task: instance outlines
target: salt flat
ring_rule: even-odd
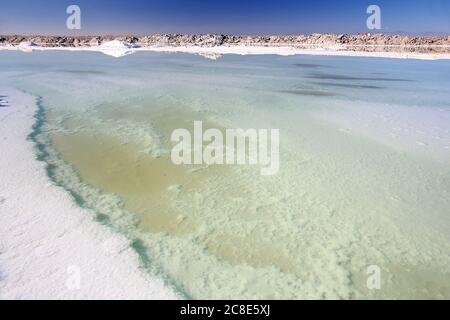
[[[113,40],[108,41],[96,46],[64,47],[47,47],[41,46],[28,42],[21,42],[18,46],[8,45],[4,45],[0,46],[0,50],[16,50],[25,52],[40,51],[79,51],[100,52],[117,58],[138,52],[153,52],[186,53],[200,55],[206,58],[214,60],[225,54],[250,55],[279,55],[283,56],[298,55],[337,56],[390,58],[401,59],[438,60],[446,60],[450,59],[450,54],[446,53],[426,53],[404,52],[395,52],[381,51],[377,52],[349,50],[345,47],[334,45],[306,48],[298,48],[287,46],[275,46],[245,45],[243,44],[230,46],[226,45],[209,47],[195,45],[175,46],[145,46],[134,45],[124,41]]]
[[[5,144],[5,150],[16,148],[29,151],[13,151],[32,159],[33,152],[51,168],[42,181],[59,185],[68,204],[84,213],[74,216],[92,223],[95,211],[115,233],[142,240],[137,247],[126,240],[111,246],[115,253],[128,252],[130,247],[148,256],[146,272],[163,277],[187,297],[198,298],[308,299],[313,298],[446,298],[449,294],[449,249],[450,221],[447,214],[450,203],[448,131],[448,61],[429,61],[349,57],[253,55],[226,55],[213,62],[191,54],[143,52],[119,59],[93,52],[35,51],[31,54],[4,50],[0,55],[0,83],[24,90],[41,98],[40,105],[45,114],[33,139],[41,148],[34,150],[26,143]],[[274,176],[261,176],[257,166],[175,166],[170,160],[170,135],[177,128],[191,128],[198,119],[204,122],[206,128],[239,128],[280,129],[280,170]],[[29,186],[27,163],[31,163],[31,172],[39,172],[36,161],[16,164],[26,173],[21,180],[2,189],[10,212],[23,212],[22,193],[14,193],[23,183],[25,192]],[[381,290],[369,290],[366,285],[367,267],[374,265],[381,269]],[[77,263],[61,263],[60,282],[72,286]],[[37,252],[25,246],[16,251],[21,257],[52,250],[54,239],[50,238]],[[10,252],[2,257],[9,269],[18,265],[29,266]],[[35,231],[51,238],[54,225],[39,224]],[[23,270],[23,278],[29,279],[36,273],[31,267]],[[87,233],[75,223],[66,230]],[[35,193],[47,200],[47,189],[40,188]],[[15,229],[15,220],[8,218],[6,230]],[[130,255],[130,264],[139,265],[136,256]],[[19,231],[10,242],[21,243]],[[88,244],[82,240],[77,257]],[[37,262],[41,270],[46,268],[43,258]],[[47,209],[55,205],[54,198],[49,198]],[[2,168],[13,168],[12,163],[2,163]],[[56,270],[50,256],[48,266]],[[65,246],[72,248],[73,242],[64,242]],[[12,107],[0,109],[12,113]],[[92,250],[104,250],[93,244]],[[77,205],[93,210],[77,209]]]
[[[0,160],[0,295],[2,299],[174,299],[179,297],[159,279],[141,271],[138,254],[131,249],[129,240],[94,221],[94,213],[78,207],[64,190],[50,182],[46,174],[45,164],[36,160],[32,142],[26,139],[35,120],[33,116],[36,111],[36,98],[12,88],[0,87],[0,94],[6,96],[10,107],[0,108],[0,142],[2,153]]]

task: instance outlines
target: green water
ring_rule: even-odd
[[[439,136],[440,159],[425,151],[403,148],[325,118],[350,105],[377,111],[377,105],[391,107],[393,111],[416,106],[429,108],[429,113],[448,112],[449,93],[445,89],[450,80],[446,72],[450,63],[413,62],[378,59],[316,57],[245,57],[227,56],[218,62],[187,55],[141,54],[117,60],[94,54],[43,53],[29,59],[21,55],[10,57],[16,64],[16,69],[2,68],[9,83],[42,97],[42,123],[33,139],[40,145],[52,179],[72,193],[80,204],[97,212],[100,220],[132,239],[143,257],[148,271],[159,274],[189,298],[207,298],[301,299],[310,298],[448,298],[450,294],[450,168],[448,160],[448,128],[435,122],[431,135]],[[177,128],[192,129],[194,120],[201,120],[210,128],[280,128],[280,171],[274,176],[261,176],[258,166],[175,166],[170,160],[170,133]],[[372,264],[381,268],[381,289],[367,289],[367,268]]]

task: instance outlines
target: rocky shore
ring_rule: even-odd
[[[132,36],[42,36],[0,35],[0,45],[18,46],[22,43],[43,47],[90,47],[97,46],[103,43],[115,40],[141,47],[186,47],[195,46],[209,48],[223,46],[232,47],[230,46],[286,47],[312,49],[327,48],[367,52],[403,52],[426,53],[450,53],[450,36],[418,36],[371,34],[316,34],[289,36],[247,36],[225,35],[201,35],[163,34],[164,35]]]

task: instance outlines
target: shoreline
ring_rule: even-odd
[[[392,298],[416,297],[445,298],[447,289],[442,272],[449,265],[447,259],[437,259],[444,248],[448,227],[445,217],[448,199],[447,166],[436,165],[426,157],[411,157],[396,146],[384,145],[397,140],[430,154],[448,138],[444,118],[426,107],[446,107],[446,82],[449,81],[442,67],[448,64],[411,62],[413,75],[398,70],[405,61],[374,61],[365,69],[365,59],[304,59],[298,66],[320,66],[317,72],[308,70],[278,86],[284,78],[298,73],[292,63],[281,65],[270,61],[270,70],[257,65],[237,73],[240,60],[236,55],[232,60],[239,60],[219,78],[206,78],[201,68],[188,77],[172,78],[147,96],[141,94],[168,70],[150,74],[169,61],[176,67],[173,73],[184,72],[187,62],[208,67],[213,65],[190,55],[167,57],[163,54],[119,61],[99,54],[4,54],[4,84],[35,93],[21,104],[20,93],[0,89],[0,95],[18,96],[14,103],[9,96],[7,104],[12,107],[0,108],[1,126],[9,123],[8,131],[0,131],[2,142],[10,160],[10,153],[23,154],[24,161],[0,162],[11,177],[0,181],[0,212],[3,214],[2,202],[11,206],[8,221],[0,222],[0,296],[25,298],[31,281],[54,281],[47,287],[39,285],[35,295],[50,288],[57,293],[46,293],[48,296],[69,297],[66,289],[69,268],[75,265],[70,255],[57,252],[76,250],[80,257],[86,250],[91,258],[100,251],[100,266],[94,261],[81,270],[94,268],[102,274],[121,265],[120,257],[133,240],[133,256],[126,256],[132,277],[125,276],[126,285],[149,283],[133,273],[137,251],[150,266],[161,267],[161,278],[184,298]],[[280,177],[268,182],[249,170],[237,170],[237,177],[196,170],[207,179],[191,185],[175,179],[161,189],[166,191],[159,204],[147,195],[155,181],[134,157],[122,157],[122,153],[133,156],[136,150],[119,147],[121,142],[136,143],[144,149],[154,141],[145,139],[179,126],[178,118],[189,121],[197,118],[198,112],[224,127],[276,127],[286,131],[283,160],[286,165]],[[383,274],[396,276],[382,295],[364,291],[366,260],[383,266]],[[329,86],[321,86],[318,77],[305,77],[311,85],[300,86],[298,98],[284,88],[294,88],[304,76],[322,74]],[[18,279],[17,292],[2,289],[3,268]],[[35,211],[41,204],[23,198],[42,197],[48,209],[20,220],[23,211]],[[328,92],[338,94],[338,88],[347,88],[348,99],[332,98],[323,100],[315,93]],[[128,202],[130,213],[142,211],[142,229],[127,212],[116,210]],[[105,241],[100,221],[110,221],[105,228],[120,232],[111,242],[108,235]],[[61,139],[58,145],[52,130],[68,136],[75,132],[82,139]],[[424,75],[424,68],[447,81],[438,85]],[[10,60],[20,66],[25,65],[31,74],[25,76],[22,68],[9,73]],[[141,78],[135,60],[152,64]],[[128,191],[144,200],[135,206],[127,200]],[[78,223],[65,227],[69,218],[65,214],[87,223],[78,229]],[[106,276],[114,291],[125,271],[117,277]],[[91,297],[103,290],[102,282],[82,297]],[[19,239],[2,244],[3,236],[13,232]],[[41,262],[40,273],[31,268],[35,261],[49,259],[48,265]],[[118,134],[124,139],[110,144],[104,137]],[[281,75],[259,85],[261,75]],[[34,143],[25,140],[26,133],[34,122],[31,139]],[[68,58],[82,61],[66,69]],[[252,81],[239,82],[242,74],[250,74]],[[223,95],[218,95],[215,101],[216,88],[224,84]],[[416,101],[425,108],[410,112]],[[423,92],[418,100],[405,93]],[[21,136],[10,133],[26,125]],[[118,260],[105,259],[103,249]],[[176,89],[187,80],[195,85]],[[142,248],[149,248],[149,259],[145,259]],[[5,269],[2,261],[4,258],[13,261]],[[98,137],[92,145],[84,137]],[[162,113],[147,112],[150,105]],[[401,257],[400,265],[388,257]],[[101,177],[82,172],[87,168]],[[64,158],[64,149],[75,152]],[[63,205],[63,214],[52,207]],[[179,112],[173,105],[193,112]],[[60,198],[53,194],[57,190],[65,194]],[[82,272],[82,285],[86,285],[85,271]],[[135,245],[134,239],[142,239],[142,245]],[[256,226],[263,233],[253,235]],[[324,239],[318,229],[330,235]],[[317,87],[318,92],[301,89]],[[33,153],[41,162],[31,161]],[[279,100],[270,100],[274,91]],[[77,232],[85,245],[79,245]],[[152,130],[141,132],[142,125]],[[303,107],[300,101],[312,101]],[[60,274],[55,283],[53,273]],[[113,173],[116,184],[108,176]]]
[[[2,170],[0,182],[0,208],[2,213],[0,217],[0,299],[177,299],[182,298],[165,284],[163,280],[143,270],[138,254],[131,246],[130,240],[96,221],[94,212],[77,206],[68,193],[50,181],[45,171],[45,163],[36,159],[34,143],[27,138],[35,122],[35,114],[37,106],[35,97],[9,87],[0,87],[0,94],[6,98],[8,105],[0,108],[0,135],[2,139],[2,149],[7,150],[0,159]]]
[[[75,51],[98,52],[117,58],[131,54],[141,52],[185,53],[199,55],[212,60],[215,60],[226,54],[247,55],[279,55],[284,56],[299,55],[335,56],[348,57],[362,57],[404,59],[433,60],[450,60],[450,53],[427,53],[391,51],[376,51],[352,50],[345,45],[310,45],[309,48],[300,48],[293,46],[283,46],[239,45],[226,45],[208,46],[192,45],[174,46],[170,45],[162,46],[140,46],[128,42],[116,40],[112,40],[98,45],[88,46],[41,46],[26,42],[22,42],[17,45],[5,44],[7,45],[0,45],[0,51],[5,50],[10,50],[26,52],[41,51]],[[349,47],[372,48],[385,48],[390,46],[384,45],[352,45]]]

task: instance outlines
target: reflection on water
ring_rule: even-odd
[[[311,68],[313,69],[318,68],[322,68],[329,67],[329,66],[317,64],[307,63],[296,63],[292,65],[302,68]]]
[[[94,70],[60,70],[60,72],[75,74],[80,75],[102,75],[108,73],[104,71]]]
[[[360,85],[352,84],[336,83],[318,82],[314,82],[311,84],[320,85],[318,86],[333,87],[347,88],[362,89],[383,89],[384,87],[372,85]]]
[[[413,80],[398,78],[385,78],[377,77],[355,76],[350,76],[338,74],[318,73],[312,73],[307,76],[309,78],[315,79],[330,80],[350,80],[371,81],[377,81],[404,82],[408,82]]]
[[[293,89],[289,90],[284,90],[280,92],[291,94],[307,96],[327,97],[331,96],[335,96],[337,94],[330,92],[317,90],[307,89]]]

